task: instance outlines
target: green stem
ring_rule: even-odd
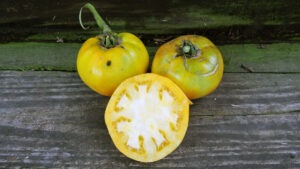
[[[82,22],[82,10],[85,8],[90,9],[88,10],[92,13],[99,28],[102,29],[103,34],[99,36],[100,42],[101,40],[101,45],[106,48],[112,48],[119,44],[118,43],[116,35],[112,32],[111,28],[110,28],[99,14],[93,5],[89,3],[87,3],[80,9],[79,16],[79,22],[81,26],[84,30],[88,29],[90,27],[85,27]]]
[[[105,34],[111,34],[112,30],[111,29],[106,23],[103,19],[99,14],[93,5],[89,3],[87,3],[80,9],[79,16],[79,22],[81,26],[84,30],[88,29],[90,27],[85,27],[82,22],[82,16],[81,18],[82,12],[82,10],[85,8],[90,9],[88,10],[92,13],[99,28],[103,30],[101,31]]]

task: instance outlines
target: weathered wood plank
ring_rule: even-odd
[[[1,125],[0,128],[1,145],[0,152],[1,159],[0,166],[4,168],[21,166],[24,167],[77,167],[81,168],[86,167],[95,167],[112,168],[117,167],[126,168],[152,167],[165,168],[187,167],[210,168],[296,168],[300,167],[299,126],[299,114],[287,114],[285,115],[247,116],[225,117],[205,117],[195,116],[191,117],[190,124],[185,138],[183,142],[176,151],[164,159],[158,162],[149,164],[143,164],[130,160],[119,153],[113,145],[105,127],[95,121],[88,121],[82,122],[82,119],[72,120],[74,122],[63,124],[66,126],[71,125],[74,130],[64,131],[60,131],[61,127],[51,124],[54,128],[42,129],[37,129],[29,127],[20,127],[9,125]],[[71,113],[62,114],[60,118],[66,120],[72,119]],[[92,123],[93,127],[88,127],[88,123]],[[55,117],[52,121],[56,122]]]
[[[90,90],[81,82],[76,73],[66,72],[28,72],[0,71],[0,168],[31,167],[43,167],[50,168],[73,167],[84,168],[88,167],[103,168],[142,168],[146,167],[165,168],[177,168],[181,167],[194,168],[300,168],[300,132],[300,102],[299,74],[260,74],[226,73],[220,87],[211,95],[202,99],[195,100],[191,107],[189,127],[185,139],[176,151],[162,160],[155,163],[144,164],[130,160],[120,153],[114,146],[105,127],[103,114],[109,98],[101,96]]]
[[[20,72],[0,71],[0,100],[1,98],[0,107],[1,112],[6,112],[9,123],[17,116],[21,116],[30,114],[31,118],[43,116],[40,112],[48,113],[52,116],[59,116],[59,114],[78,110],[87,112],[94,111],[103,113],[109,97],[104,97],[97,94],[85,86],[79,78],[77,73],[59,72]],[[225,73],[224,77],[221,84],[215,92],[210,95],[198,100],[193,100],[194,104],[191,107],[192,115],[214,116],[215,115],[244,115],[285,113],[300,112],[300,74],[256,74],[234,73]],[[25,117],[17,119],[23,124],[30,119]],[[39,121],[38,125],[43,124]],[[85,113],[81,115],[89,115]]]
[[[144,164],[133,161],[122,155],[114,146],[109,136],[103,119],[105,108],[109,98],[101,96],[92,91],[83,84],[76,73],[68,72],[38,72],[0,71],[0,168],[19,167],[41,167],[52,168],[71,167],[86,168],[90,167],[117,168],[142,168],[146,167],[167,168],[185,167],[192,168],[300,168],[300,132],[300,74],[264,74],[226,73],[220,87],[212,95],[194,101],[194,105],[191,106],[189,127],[185,139],[176,151],[164,159],[156,163]]]
[[[221,45],[219,47],[223,55],[225,64],[225,72],[248,72],[240,66],[244,65],[251,68],[255,72],[276,72],[283,73],[300,72],[300,43],[275,43],[273,44],[267,44],[263,45],[257,44],[243,44]],[[0,70],[53,70],[72,71],[76,71],[76,58],[81,44],[75,43],[9,43],[0,45]],[[158,47],[147,47],[148,49],[151,62]]]
[[[50,168],[73,167],[84,168],[88,167],[117,168],[142,168],[146,167],[167,168],[185,167],[208,168],[299,168],[300,138],[299,132],[300,126],[300,103],[299,74],[242,74],[230,73],[226,74],[222,83],[218,90],[208,97],[194,101],[191,107],[189,127],[185,139],[179,148],[166,158],[156,163],[144,164],[133,161],[122,155],[114,146],[111,141],[104,123],[103,114],[109,98],[100,96],[89,89],[81,82],[76,73],[60,72],[20,72],[0,71],[0,164],[0,168],[19,167],[45,167]]]
[[[268,0],[257,0],[249,1],[243,0],[237,1],[231,0],[224,2],[191,0],[185,1],[171,0],[160,0],[148,1],[131,0],[125,2],[118,0],[111,0],[109,1],[91,1],[117,32],[129,31],[138,34],[177,34],[196,33],[203,34],[211,38],[215,41],[247,41],[290,40],[299,40],[299,2],[295,0],[287,2],[283,0],[272,1]],[[0,2],[1,9],[0,24],[0,41],[18,41],[26,39],[47,39],[47,36],[65,36],[66,40],[75,40],[86,39],[86,35],[81,29],[78,23],[78,12],[80,8],[85,2],[77,0],[73,1],[65,1],[55,2],[47,0],[42,3],[34,1],[24,1],[18,0],[13,2],[5,1]],[[92,25],[93,29],[87,32],[89,36],[94,34],[96,29],[95,24],[91,16],[85,10],[84,15],[88,25]]]
[[[142,18],[149,19],[157,17],[165,19],[164,23],[172,19],[178,21],[184,20],[187,26],[194,26],[187,23],[201,19],[209,24],[224,21],[222,20],[211,20],[204,18],[210,14],[220,15],[222,17],[232,17],[225,21],[228,23],[232,22],[233,18],[240,22],[235,23],[246,23],[255,21],[259,21],[264,23],[273,24],[287,23],[292,22],[299,21],[299,12],[298,8],[300,4],[298,1],[291,1],[287,2],[283,0],[277,0],[276,2],[267,0],[254,0],[250,2],[245,0],[237,1],[230,0],[220,4],[217,0],[209,1],[188,0],[184,2],[175,0],[171,1],[167,0],[159,1],[155,0],[151,1],[147,0],[148,1],[129,0],[125,3],[120,3],[120,0],[102,1],[101,2],[91,0],[90,2],[94,4],[99,11],[106,17],[119,18],[123,18],[137,22]],[[0,23],[10,23],[16,21],[25,21],[31,19],[38,19],[39,23],[42,21],[46,22],[71,23],[75,21],[77,24],[78,18],[77,18],[80,7],[86,3],[79,0],[54,2],[49,0],[45,0],[44,3],[40,3],[32,1],[25,1],[18,0],[14,2],[1,1],[1,12]],[[178,18],[179,14],[183,15],[183,19]],[[170,25],[175,27],[176,25]],[[263,9],[264,13],[261,12]],[[286,13],[288,11],[291,13]]]
[[[180,168],[184,167],[191,168],[272,168],[284,168],[291,169],[300,167],[300,160],[299,156],[300,150],[299,134],[300,122],[299,114],[266,115],[262,116],[209,117],[191,116],[188,131],[181,145],[171,154],[158,162],[146,164],[136,162],[127,158],[116,149],[113,144],[104,125],[92,118],[102,119],[103,115],[98,112],[87,120],[79,119],[73,119],[74,114],[78,114],[78,112],[69,112],[67,113],[62,113],[59,118],[52,118],[48,125],[54,126],[52,128],[38,129],[29,126],[21,127],[16,125],[8,124],[0,126],[0,136],[1,140],[0,153],[0,168],[19,167],[38,167],[55,168],[68,167],[89,168],[142,168],[146,167],[161,168]],[[66,131],[62,131],[62,126],[56,125],[58,123],[71,128]],[[63,121],[56,121],[59,119]]]

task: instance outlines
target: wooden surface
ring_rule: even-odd
[[[181,145],[167,157],[157,162],[145,164],[134,161],[121,154],[112,143],[104,122],[104,113],[109,97],[101,96],[90,90],[80,79],[76,71],[76,59],[78,50],[84,40],[99,33],[90,14],[84,11],[84,19],[91,28],[87,31],[82,30],[78,23],[78,11],[85,1],[76,0],[56,1],[18,0],[14,1],[0,1],[0,94],[0,168],[171,168],[230,169],[300,169],[300,28],[300,1],[294,0],[289,1],[281,0],[274,1],[268,0],[239,1],[229,0],[225,2],[189,0],[185,1],[170,0],[129,0],[125,3],[119,0],[101,1],[91,1],[116,32],[128,31],[137,34],[146,45],[152,60],[156,50],[164,42],[183,34],[197,34],[206,36],[218,46],[223,55],[225,66],[225,74],[220,86],[211,95],[194,101],[190,108],[190,119],[187,133]]]
[[[206,1],[202,0],[187,0],[183,1],[177,0],[127,0],[125,4],[122,0],[91,0],[98,10],[116,32],[128,31],[140,35],[143,41],[148,45],[154,45],[152,39],[155,38],[166,38],[183,34],[201,34],[206,36],[218,43],[270,42],[295,41],[299,41],[300,25],[300,2],[297,0],[275,0],[253,0],[249,1],[245,0],[229,0],[222,2],[215,0]],[[86,1],[78,0],[60,0],[56,1],[48,0],[41,2],[34,0],[13,0],[15,1],[2,0],[0,3],[0,36],[0,41],[6,42],[15,41],[37,41],[56,42],[58,38],[66,42],[81,42],[91,36],[94,36],[100,33],[96,26],[92,16],[86,11],[84,11],[84,22],[92,27],[87,31],[82,30],[78,23],[78,14],[80,7],[82,7]]]
[[[109,98],[98,95],[85,86],[78,77],[77,73],[67,72],[38,72],[0,71],[0,136],[1,140],[0,155],[0,167],[4,168],[11,167],[43,167],[58,168],[62,167],[123,168],[157,167],[162,168],[190,167],[201,168],[300,168],[300,115],[300,74],[264,74],[242,73],[226,73],[220,87],[212,94],[205,98],[196,100],[191,107],[189,127],[183,142],[176,151],[160,161],[148,164],[139,163],[125,157],[113,145],[104,123],[104,111]]]

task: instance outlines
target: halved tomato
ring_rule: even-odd
[[[110,135],[116,147],[126,156],[132,159],[143,162],[152,162],[162,159],[176,149],[182,141],[185,135],[188,125],[190,101],[179,87],[173,82],[167,78],[156,74],[149,73],[139,75],[129,78],[120,84],[110,99],[105,112],[105,121]]]

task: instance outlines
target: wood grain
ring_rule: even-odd
[[[0,154],[0,168],[120,168],[171,168],[228,169],[300,169],[300,64],[299,60],[300,48],[300,21],[300,1],[240,0],[217,1],[189,0],[184,1],[174,0],[129,0],[91,1],[115,32],[131,32],[137,35],[146,45],[152,60],[156,50],[163,43],[180,35],[195,34],[206,36],[218,46],[224,58],[225,72],[222,82],[215,92],[206,97],[194,101],[190,108],[190,117],[188,130],[182,143],[175,151],[165,158],[155,163],[142,163],[131,160],[120,153],[114,145],[108,133],[104,120],[104,112],[110,97],[100,96],[91,90],[81,81],[76,72],[76,57],[81,44],[88,38],[101,33],[96,26],[92,16],[85,9],[83,13],[84,24],[92,28],[84,32],[80,27],[78,21],[78,11],[85,2],[78,0],[52,1],[16,0],[14,1],[0,1]]]
[[[83,84],[76,73],[68,72],[30,72],[0,71],[0,168],[16,168],[20,167],[41,168],[61,168],[65,167],[86,168],[143,168],[147,167],[160,168],[294,168],[300,168],[300,135],[299,131],[300,127],[300,74],[274,74],[226,73],[220,87],[211,95],[201,99],[195,100],[191,107],[189,127],[184,140],[177,150],[162,160],[155,163],[144,164],[130,160],[119,152],[111,141],[104,123],[103,114],[109,98],[101,96],[92,91]]]
[[[130,0],[125,3],[119,0],[101,1],[91,0],[97,9],[113,28],[117,32],[127,31],[142,35],[152,34],[164,35],[175,34],[190,34],[197,33],[207,36],[215,41],[222,42],[263,42],[272,40],[275,41],[292,41],[299,40],[299,2],[294,0],[287,3],[285,0],[278,0],[275,2],[268,0],[254,0],[250,1],[242,0],[238,1],[230,0],[221,3],[216,0],[210,1],[188,0],[184,1],[172,0],[146,0],[142,1],[136,0]],[[92,29],[86,32],[81,29],[78,22],[78,12],[85,2],[80,0],[70,0],[55,2],[50,0],[46,0],[42,3],[34,0],[23,1],[19,0],[12,1],[0,1],[0,11],[2,15],[0,17],[0,42],[21,41],[28,39],[34,39],[47,40],[47,36],[62,37],[67,41],[79,41],[88,37],[100,33],[91,15],[86,11],[84,11],[84,20],[86,25],[90,25]]]
[[[193,100],[193,105],[191,107],[192,115],[203,115],[207,116],[214,115],[242,115],[265,114],[285,113],[300,112],[300,74],[265,74],[225,73],[220,86],[210,95],[197,100]],[[40,111],[47,113],[54,113],[57,108],[59,110],[58,114],[52,114],[53,116],[57,115],[63,111],[67,112],[77,110],[85,111],[99,109],[99,112],[103,112],[109,97],[106,97],[98,95],[83,84],[76,73],[60,72],[34,72],[27,71],[23,72],[7,71],[0,71],[1,91],[1,97],[0,108],[3,112],[14,113],[19,109],[22,113],[28,114],[26,110],[37,110],[31,113],[32,118],[39,116]]]
[[[67,131],[61,131],[61,126],[51,123],[52,128],[42,129],[4,125],[0,126],[1,133],[0,134],[1,141],[0,154],[0,167],[4,168],[13,167],[35,167],[60,168],[64,167],[93,168],[142,168],[146,167],[167,168],[179,168],[183,167],[194,168],[300,168],[300,163],[299,152],[300,154],[299,114],[286,114],[283,115],[243,116],[225,117],[217,116],[207,117],[195,116],[191,117],[189,127],[185,138],[180,146],[171,154],[158,162],[146,164],[140,163],[129,159],[123,155],[114,147],[105,127],[101,123],[94,121],[87,121],[82,123],[83,119],[73,120],[72,129]],[[69,114],[62,114],[60,118],[67,121],[73,117]],[[57,119],[53,119],[53,123],[57,123]],[[65,126],[72,125],[67,123]]]

